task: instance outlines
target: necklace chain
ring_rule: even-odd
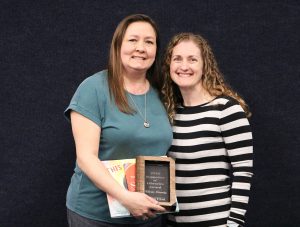
[[[132,97],[130,93],[128,93],[130,98],[132,102],[136,108],[139,114],[144,121],[143,125],[144,125],[145,128],[149,128],[150,126],[149,122],[147,120],[147,99],[146,97],[147,93],[145,93],[144,98],[144,117],[143,115],[139,108]]]

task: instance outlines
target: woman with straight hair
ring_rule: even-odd
[[[201,227],[229,227],[244,226],[245,217],[252,174],[252,134],[247,117],[250,116],[246,103],[225,81],[219,69],[212,51],[208,43],[202,36],[190,33],[181,33],[173,37],[167,47],[163,64],[163,72],[164,82],[162,91],[164,98],[164,103],[167,109],[170,120],[173,124],[173,143],[167,155],[176,159],[176,192],[179,205],[179,213],[168,215],[168,225],[182,227],[190,226]]]
[[[164,156],[171,144],[172,132],[165,109],[159,98],[157,90],[159,36],[156,24],[150,17],[140,14],[135,14],[124,18],[117,27],[113,36],[110,51],[108,69],[97,73],[84,80],[78,88],[65,112],[65,116],[70,119],[76,148],[76,164],[67,195],[67,202],[68,222],[70,227],[135,226],[161,226],[161,217],[155,214],[166,211],[156,200],[143,193],[129,191],[120,186],[113,178],[103,164],[103,160],[130,159],[140,155],[153,156]],[[133,217],[121,218],[111,218],[109,211],[107,199],[107,192],[129,210]]]

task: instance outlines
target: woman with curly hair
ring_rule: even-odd
[[[249,195],[253,161],[252,156],[253,151],[251,130],[247,117],[250,117],[250,113],[244,100],[226,84],[224,78],[219,69],[212,51],[207,41],[202,36],[189,33],[181,33],[173,37],[167,47],[163,63],[163,86],[162,91],[164,103],[168,112],[169,119],[173,124],[173,142],[168,154],[176,160],[176,191],[180,212],[168,215],[168,226],[216,226],[244,226],[246,209]]]

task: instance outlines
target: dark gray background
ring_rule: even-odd
[[[299,18],[300,7],[297,1],[275,0],[271,1],[199,0],[108,0],[28,1],[0,0],[0,52],[1,56],[0,131],[0,227],[66,227],[65,196],[74,165],[75,157],[74,146],[70,126],[63,116],[63,112],[80,82],[89,75],[106,68],[109,45],[115,28],[119,21],[127,15],[134,13],[144,13],[149,15],[159,24],[163,47],[174,33],[186,31],[199,33],[208,39],[213,48],[221,70],[234,88],[241,93],[249,104],[253,113],[251,120],[254,135],[255,157],[255,173],[247,217],[247,227],[300,227],[300,203],[299,188],[300,184],[299,95]]]

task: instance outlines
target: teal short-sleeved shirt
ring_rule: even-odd
[[[70,120],[70,111],[72,110],[77,112],[94,122],[101,128],[101,132],[99,150],[99,160],[109,160],[134,158],[139,155],[156,156],[160,156],[165,155],[172,142],[172,130],[164,108],[155,89],[154,90],[151,86],[147,93],[147,119],[151,125],[148,129],[143,126],[144,121],[138,112],[131,114],[127,114],[120,112],[110,97],[107,79],[107,71],[102,71],[89,77],[82,82],[76,91],[69,105],[65,111],[65,116]],[[140,221],[133,218],[110,218],[110,215],[107,202],[106,193],[97,188],[76,164],[76,165],[67,194],[67,199],[66,204],[69,209],[85,217],[96,220],[114,223],[139,223]],[[144,112],[145,99],[144,95],[131,95],[134,101],[141,111]],[[131,107],[135,108],[134,103]],[[132,100],[128,97],[128,101]]]

